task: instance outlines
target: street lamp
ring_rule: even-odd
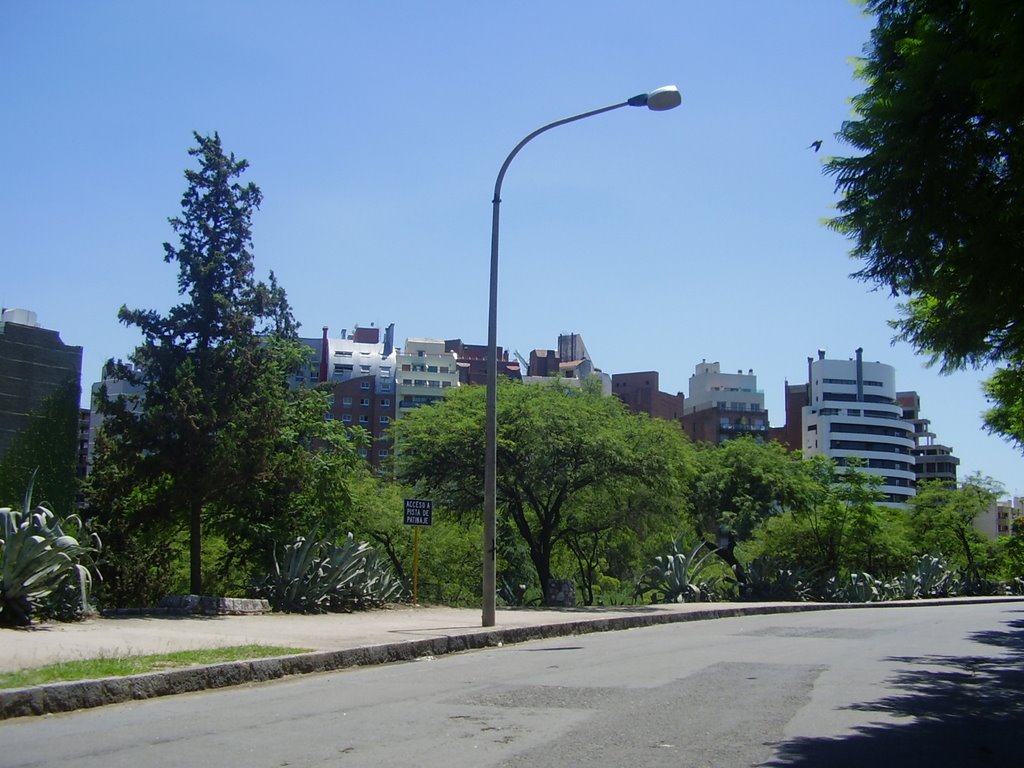
[[[496,180],[493,201],[491,243],[486,394],[484,500],[482,627],[495,626],[496,570],[496,452],[497,430],[496,401],[497,377],[497,290],[500,196],[503,179],[512,160],[527,143],[540,134],[559,126],[627,106],[648,108],[653,111],[663,111],[673,109],[681,103],[681,95],[675,85],[662,87],[648,93],[640,94],[622,102],[555,121],[535,130],[520,141],[508,155],[501,167]]]

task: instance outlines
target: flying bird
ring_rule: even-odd
[[[822,140],[817,140],[807,147],[809,148],[813,148],[815,152],[819,151],[822,145]]]

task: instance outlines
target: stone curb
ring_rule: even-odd
[[[187,668],[120,677],[52,684],[0,691],[0,720],[18,717],[51,714],[132,701],[246,684],[265,682],[289,676],[396,662],[543,639],[731,617],[845,609],[935,605],[937,601],[902,601],[879,603],[816,603],[740,606],[673,613],[660,613],[588,618],[575,621],[498,629],[487,628],[434,638],[373,645],[334,651],[324,651]],[[997,602],[991,598],[957,600],[956,605]]]

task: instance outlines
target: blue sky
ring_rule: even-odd
[[[94,381],[105,358],[125,356],[140,338],[115,319],[120,305],[165,311],[177,301],[174,268],[163,263],[162,243],[173,237],[166,218],[178,214],[193,131],[220,134],[227,149],[248,160],[265,202],[253,221],[258,274],[277,273],[306,335],[395,322],[399,345],[408,335],[486,341],[490,200],[500,162],[522,137],[543,124],[673,82],[683,91],[683,106],[668,113],[626,108],[554,130],[535,140],[515,159],[504,182],[498,344],[520,351],[554,346],[559,332],[580,332],[598,366],[610,373],[658,369],[663,391],[683,391],[700,360],[720,361],[724,370],[755,369],[774,426],[783,423],[783,384],[805,382],[807,356],[853,357],[855,349],[897,368],[897,387],[920,392],[923,414],[962,460],[961,475],[980,470],[1021,495],[1021,452],[981,430],[983,371],[942,376],[904,344],[891,345],[895,300],[847,276],[857,268],[846,241],[821,225],[836,203],[832,181],[820,172],[825,157],[847,151],[834,138],[860,86],[851,67],[873,24],[848,0],[612,2],[221,2],[0,1],[0,169],[0,304],[36,310],[40,323],[85,349],[83,380]]]

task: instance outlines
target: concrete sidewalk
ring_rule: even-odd
[[[10,671],[65,661],[110,656],[139,655],[249,644],[298,648],[314,651],[334,651],[420,640],[506,632],[510,630],[548,628],[555,634],[602,630],[572,625],[628,621],[630,625],[640,626],[682,619],[734,614],[738,610],[786,610],[807,605],[714,603],[569,609],[499,609],[494,628],[482,628],[479,609],[398,606],[348,614],[299,615],[283,614],[203,616],[138,616],[90,619],[82,622],[45,624],[23,629],[0,629],[0,671]]]
[[[737,603],[624,606],[609,608],[549,609],[507,609],[498,611],[495,627],[483,628],[480,610],[439,607],[399,607],[348,614],[306,615],[273,614],[248,616],[182,616],[98,618],[78,623],[42,625],[24,629],[0,629],[0,670],[9,671],[76,659],[146,654],[250,644],[310,649],[303,654],[165,671],[141,675],[0,691],[0,718],[67,711],[131,700],[276,679],[285,676],[411,659],[553,637],[746,615],[854,608],[1019,600],[1023,598],[963,598],[951,600],[861,604],[788,603]]]

